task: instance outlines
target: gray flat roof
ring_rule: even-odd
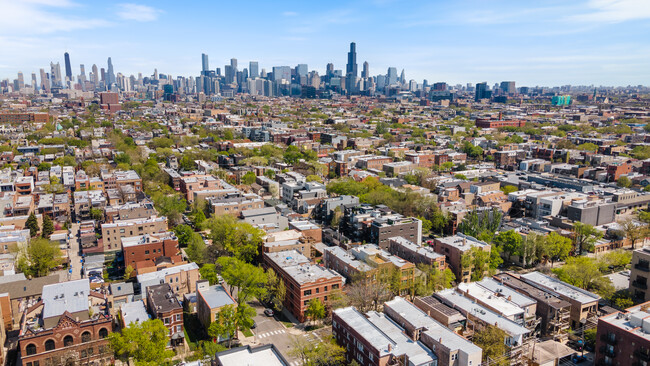
[[[203,299],[209,307],[211,309],[219,308],[228,305],[232,305],[236,303],[231,296],[222,285],[215,285],[205,289],[198,289],[197,292]]]
[[[42,314],[43,318],[48,318],[62,315],[66,311],[73,313],[89,309],[88,296],[90,292],[90,287],[88,279],[77,280],[43,286],[43,290],[42,297],[44,305]]]
[[[382,357],[392,353],[387,350],[389,344],[394,348],[397,344],[374,324],[368,320],[365,316],[352,307],[335,309],[334,311],[337,316],[341,318],[348,326],[356,331],[371,345],[377,350],[379,351],[379,356]]]
[[[539,272],[531,272],[520,276],[525,281],[542,287],[569,298],[577,301],[584,305],[600,300],[600,296],[590,292],[571,285],[558,279],[545,275]]]
[[[144,304],[142,300],[121,304],[120,310],[124,323],[127,326],[133,322],[138,323],[148,320],[151,318],[146,309]]]
[[[244,346],[217,353],[216,358],[221,365],[226,366],[255,366],[259,365],[272,366],[289,366],[289,364],[275,347],[273,344],[254,347]]]

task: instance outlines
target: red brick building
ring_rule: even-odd
[[[323,303],[327,302],[331,292],[341,289],[343,285],[343,277],[334,271],[317,265],[311,264],[308,258],[294,250],[274,253],[264,253],[264,261],[266,266],[272,268],[284,282],[286,289],[286,293],[284,305],[300,322],[304,322],[306,318],[304,313],[308,306],[311,300],[318,299]]]
[[[125,266],[132,266],[134,269],[138,263],[155,261],[158,258],[163,256],[172,258],[180,255],[180,251],[178,241],[173,232],[162,232],[122,238],[122,246],[124,254]]]
[[[475,126],[481,128],[488,128],[511,127],[524,127],[526,122],[521,120],[508,120],[486,119],[476,119]]]
[[[30,122],[45,123],[49,122],[49,113],[0,113],[0,123],[7,123],[14,124],[26,122]]]
[[[168,283],[161,284],[147,287],[147,304],[149,311],[153,318],[160,319],[169,330],[170,345],[175,346],[183,343],[184,336],[183,327],[183,309]]]
[[[622,175],[626,175],[632,172],[632,166],[626,163],[620,164],[611,164],[607,166],[607,174],[609,182],[617,181]]]
[[[650,336],[646,330],[650,325],[650,313],[647,311],[650,306],[650,301],[627,309],[625,311],[613,313],[599,318],[597,327],[595,365],[647,365],[650,361]]]

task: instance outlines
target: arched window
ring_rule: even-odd
[[[73,345],[74,341],[72,336],[70,335],[68,335],[64,337],[64,345],[65,347]]]
[[[50,339],[45,342],[45,350],[47,351],[54,350],[55,348],[55,344],[54,340]]]
[[[91,333],[88,331],[84,331],[86,332],[83,332],[81,337],[82,341],[82,343],[89,342],[91,339]]]
[[[101,328],[99,331],[99,337],[102,338],[102,339],[107,337],[108,335],[108,330],[105,328]]]
[[[26,353],[27,356],[36,354],[36,346],[33,344],[28,344],[25,349]]]

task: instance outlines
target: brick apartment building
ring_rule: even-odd
[[[631,262],[631,270],[629,282],[629,290],[635,301],[650,301],[650,291],[648,291],[648,286],[650,275],[650,248],[642,248],[634,251]]]
[[[477,118],[475,122],[475,126],[481,128],[488,128],[511,127],[524,127],[526,122],[522,120],[511,120],[489,119],[483,119]]]
[[[183,323],[183,308],[173,292],[170,285],[166,283],[147,287],[147,304],[149,312],[154,319],[160,319],[169,330],[170,346],[176,346],[182,344],[184,340]]]
[[[121,238],[164,232],[168,229],[166,217],[158,217],[154,216],[150,218],[140,219],[119,220],[112,223],[105,223],[101,225],[103,250],[105,252],[113,252],[122,250],[121,243]]]
[[[18,340],[19,364],[26,366],[111,364],[113,357],[107,337],[112,331],[112,316],[104,309],[108,308],[105,296],[97,292],[91,291],[88,279],[84,279],[43,286],[42,300],[26,310],[23,316]],[[36,323],[26,321],[35,318]]]
[[[46,123],[49,122],[49,113],[10,113],[2,112],[0,115],[0,123],[18,124],[26,122]]]
[[[597,327],[595,364],[600,366],[629,365],[637,366],[646,365],[650,362],[650,313],[648,310],[650,307],[650,301],[645,303],[629,308],[621,312],[616,312],[599,318]]]
[[[401,237],[393,237],[389,239],[388,252],[412,263],[417,264],[423,264],[431,266],[440,270],[446,269],[446,265],[445,256],[436,252],[430,247],[418,245]]]
[[[159,233],[145,234],[140,236],[126,237],[122,238],[122,245],[124,256],[124,260],[125,266],[132,266],[135,270],[141,262],[150,263],[161,257],[176,257],[180,261],[180,250],[178,240],[173,232],[161,232]]]
[[[266,266],[272,268],[285,283],[286,291],[284,306],[301,322],[306,320],[304,313],[311,300],[318,299],[323,303],[327,303],[329,294],[334,291],[341,289],[343,285],[343,277],[334,271],[310,263],[309,259],[296,251],[294,250],[275,253],[264,253],[264,261]]]
[[[471,277],[471,269],[464,269],[461,265],[461,259],[464,253],[470,250],[474,247],[477,247],[484,251],[490,252],[492,247],[488,244],[472,237],[466,236],[462,234],[458,234],[458,235],[435,239],[433,242],[433,250],[437,253],[445,256],[446,262],[456,277],[456,282],[469,282]]]

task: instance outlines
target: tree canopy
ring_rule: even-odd
[[[166,349],[168,341],[169,331],[160,319],[153,319],[137,323],[131,323],[120,332],[114,332],[109,335],[109,340],[117,358],[127,360],[132,357],[138,366],[152,366],[168,364],[169,360],[175,353],[171,350]]]

